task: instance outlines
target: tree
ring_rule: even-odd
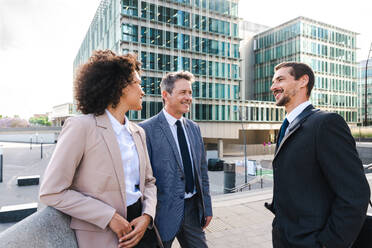
[[[46,117],[40,116],[42,117],[36,117],[38,118],[32,117],[30,118],[29,121],[31,124],[45,126],[51,126],[51,122],[48,121],[48,117],[44,116]]]

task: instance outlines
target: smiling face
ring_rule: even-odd
[[[178,119],[182,117],[182,115],[189,112],[192,101],[192,91],[191,82],[185,79],[182,78],[177,80],[174,84],[174,89],[173,87],[172,93],[170,93],[165,90],[162,91],[162,96],[165,102],[165,108],[167,112],[173,116]]]
[[[302,88],[304,82],[302,78],[296,80],[291,74],[292,67],[283,67],[276,71],[273,77],[271,89],[275,98],[277,106],[286,106],[296,101],[298,97],[302,97],[302,94],[298,95]]]
[[[135,71],[133,79],[133,82],[123,89],[123,94],[121,98],[121,102],[122,101],[127,105],[129,109],[127,110],[141,110],[142,108],[142,98],[144,95],[144,93],[141,87],[141,79],[137,71]]]

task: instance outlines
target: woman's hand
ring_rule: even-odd
[[[119,239],[125,235],[126,234],[130,233],[132,230],[131,224],[123,217],[117,213],[115,213],[111,220],[109,224],[109,226],[113,232],[117,235],[118,239]]]
[[[145,214],[141,216],[136,218],[130,222],[130,225],[135,228],[128,234],[124,235],[124,237],[120,238],[118,247],[121,248],[129,248],[133,247],[138,244],[138,243],[142,238],[147,228],[151,221],[151,217],[149,215]]]

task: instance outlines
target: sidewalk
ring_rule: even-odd
[[[212,248],[240,248],[244,247],[267,248],[272,247],[271,238],[271,225],[274,215],[264,207],[264,202],[271,202],[272,194],[272,189],[266,189],[247,192],[236,193],[232,194],[215,196],[212,198],[213,212],[214,216],[210,225],[206,230],[206,235],[208,246]],[[176,239],[172,247],[173,248],[178,248],[180,247]]]
[[[271,202],[272,196],[272,188],[266,189],[260,190],[255,190],[225,195],[212,196],[213,216],[212,222],[206,230],[206,237],[209,248],[243,248],[247,247],[262,248],[272,248],[271,233],[272,228],[271,226],[274,215],[264,207],[264,202]],[[372,173],[365,175],[372,189]],[[177,239],[171,248],[180,248]],[[372,210],[370,206],[367,213],[372,214]]]

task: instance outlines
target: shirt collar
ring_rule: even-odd
[[[163,108],[163,112],[167,121],[169,124],[171,126],[175,125],[176,121],[179,120],[180,120],[181,124],[183,123],[183,116],[179,119],[177,119],[168,113],[165,109],[166,108]]]
[[[105,109],[105,111],[107,114],[111,123],[113,129],[117,136],[118,135],[122,132],[122,131],[126,129],[131,135],[131,132],[129,128],[129,121],[128,119],[124,114],[125,124],[123,125],[106,109]]]
[[[286,117],[289,123],[290,123],[295,120],[296,117],[307,107],[311,104],[310,101],[306,101],[304,102],[299,105],[293,110],[288,114],[287,115]]]

